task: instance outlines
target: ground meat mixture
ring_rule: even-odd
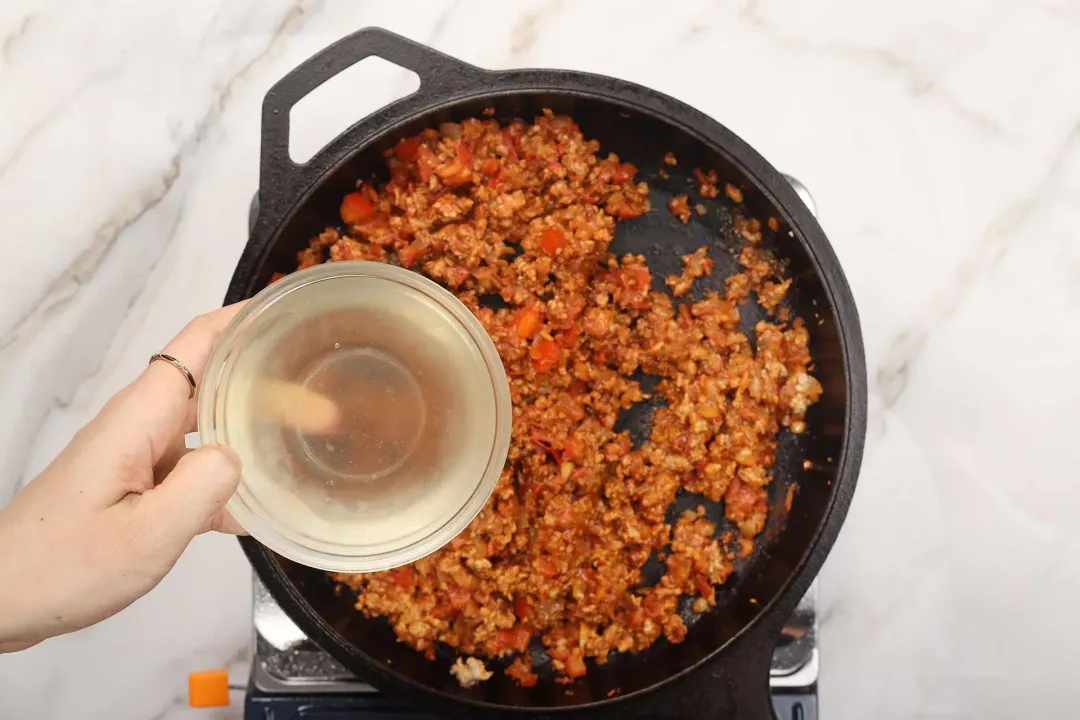
[[[708,248],[703,246],[690,255],[681,256],[681,261],[684,266],[683,272],[677,276],[669,276],[664,283],[669,287],[676,298],[681,297],[689,291],[694,280],[711,273],[714,263],[707,255]]]
[[[748,242],[753,243],[761,242],[762,234],[760,221],[755,218],[747,218],[737,214],[733,217],[733,225],[736,232]]]
[[[451,672],[462,687],[468,688],[492,678],[493,674],[480,659],[473,657],[462,658],[458,657],[455,662],[451,667]]]
[[[342,229],[326,229],[299,256],[299,267],[345,259],[383,260],[416,270],[450,287],[488,330],[506,367],[515,412],[507,462],[491,498],[474,522],[445,548],[411,565],[376,574],[333,576],[357,592],[356,609],[389,619],[399,639],[429,657],[440,642],[471,659],[454,666],[463,683],[481,681],[487,671],[477,657],[513,659],[504,672],[525,687],[536,683],[537,639],[562,681],[585,675],[587,657],[604,664],[610,653],[644,650],[662,636],[677,644],[688,630],[676,608],[684,595],[702,613],[716,602],[715,587],[728,579],[736,553],[747,552],[765,524],[777,433],[783,426],[797,431],[822,388],[809,373],[808,333],[801,320],[757,323],[755,352],[738,328],[739,306],[755,291],[778,303],[785,286],[767,256],[746,244],[738,259],[744,269],[726,281],[724,295],[708,291],[699,301],[676,303],[669,295],[651,290],[652,274],[643,257],[609,253],[616,223],[650,211],[646,185],[634,182],[636,168],[613,155],[600,156],[598,142],[585,139],[572,119],[546,112],[532,123],[476,119],[447,124],[400,141],[387,155],[391,180],[381,189],[362,182],[341,202]],[[635,372],[659,377],[654,391],[667,403],[653,413],[651,435],[635,450],[627,433],[614,430],[619,413],[646,398]],[[664,514],[682,489],[722,502],[732,529],[720,536],[701,511],[687,512],[668,525]],[[683,258],[684,272],[668,282],[678,296],[713,268],[704,248]],[[655,551],[667,568],[658,583],[643,586],[641,567]],[[701,196],[716,197],[716,174],[697,172]],[[480,300],[497,295],[499,310]]]
[[[719,195],[719,191],[717,187],[718,177],[715,170],[711,170],[704,172],[696,168],[693,171],[693,175],[698,184],[698,193],[705,198],[714,198]]]
[[[668,201],[668,210],[677,217],[684,224],[690,219],[690,209],[688,203],[688,199],[686,195],[679,195]]]
[[[743,195],[741,189],[730,183],[725,183],[725,195],[733,202],[738,204],[743,202]]]

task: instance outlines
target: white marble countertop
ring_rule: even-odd
[[[0,244],[0,505],[47,463],[81,424],[193,315],[218,305],[245,240],[248,202],[256,186],[260,98],[275,80],[317,50],[357,27],[379,24],[483,67],[549,66],[589,70],[630,79],[676,96],[721,121],[810,188],[860,306],[870,372],[871,423],[860,485],[846,526],[823,574],[821,700],[824,718],[961,717],[1051,717],[1073,708],[1074,644],[1080,644],[1080,624],[1070,610],[1080,596],[1080,508],[1077,358],[1080,341],[1080,9],[1075,0],[745,2],[668,2],[255,0],[158,3],[5,0],[0,6]],[[242,683],[249,638],[249,569],[233,539],[200,537],[161,586],[117,617],[88,630],[0,660],[0,718],[238,718],[239,707],[214,712],[185,710],[186,674],[228,664]],[[388,71],[372,74],[297,133],[308,149],[409,87]]]

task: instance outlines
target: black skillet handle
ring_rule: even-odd
[[[381,28],[365,28],[343,38],[311,57],[280,80],[267,93],[263,100],[260,166],[260,187],[263,196],[283,198],[292,194],[286,191],[318,178],[310,177],[331,167],[339,158],[320,158],[320,153],[303,165],[293,162],[289,154],[290,112],[293,106],[316,88],[342,71],[369,57],[378,57],[416,73],[422,85],[416,93],[386,106],[357,123],[349,132],[361,131],[358,137],[365,135],[363,128],[373,133],[403,118],[420,104],[415,100],[445,95],[482,84],[487,72]],[[262,203],[265,210],[269,198],[263,197]]]

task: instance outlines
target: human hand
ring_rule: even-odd
[[[59,456],[0,513],[0,652],[26,648],[44,639],[91,625],[113,615],[153,588],[169,571],[194,536],[207,531],[243,532],[223,508],[238,484],[240,463],[231,451],[216,446],[187,451],[183,436],[196,428],[196,399],[189,399],[190,387],[184,375],[164,361],[151,363],[134,382],[115,395],[92,421],[80,430]],[[185,363],[198,384],[214,343],[241,305],[233,305],[196,318],[162,351]]]

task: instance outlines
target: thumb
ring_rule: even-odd
[[[241,465],[236,455],[229,449],[219,446],[205,446],[185,454],[161,483],[142,497],[148,505],[147,511],[155,518],[155,524],[161,533],[168,536],[168,540],[184,545],[196,535],[210,528],[214,520],[235,491],[239,481]]]

